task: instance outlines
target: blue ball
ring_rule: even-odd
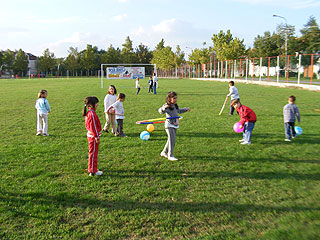
[[[148,131],[144,131],[140,133],[140,139],[144,141],[147,141],[150,137],[150,135]]]
[[[302,128],[298,126],[295,126],[295,129],[296,135],[301,135],[303,132]]]

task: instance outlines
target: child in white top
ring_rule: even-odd
[[[114,85],[110,85],[108,89],[108,94],[105,96],[104,101],[104,110],[105,114],[106,122],[103,129],[104,132],[109,132],[110,124],[112,125],[112,133],[115,134],[117,133],[116,126],[116,122],[115,115],[110,113],[107,111],[110,106],[117,101],[117,98],[116,93],[117,93],[116,89]]]
[[[240,98],[239,95],[238,90],[234,85],[234,81],[230,81],[229,84],[229,94],[227,94],[227,96],[231,96],[231,102],[236,99],[238,99],[240,102]],[[233,115],[234,109],[234,108],[230,102],[230,110],[229,115]]]
[[[124,93],[119,93],[118,98],[117,96],[117,101],[113,104],[107,109],[107,112],[115,115],[116,116],[117,124],[117,131],[116,135],[122,137],[128,137],[124,134],[123,129],[123,119],[125,118],[124,113],[123,102],[125,101],[125,97],[126,97]]]
[[[158,94],[156,92],[157,85],[158,83],[158,79],[156,73],[154,73],[153,76],[153,90],[154,94]]]
[[[44,136],[49,136],[48,132],[47,134],[48,124],[48,115],[51,111],[51,109],[48,100],[46,99],[47,95],[48,95],[47,90],[40,90],[40,91],[38,94],[38,99],[36,102],[35,107],[37,110],[37,131],[36,135],[38,136],[42,134]],[[42,125],[43,123],[43,127]]]
[[[139,78],[138,76],[136,79],[136,86],[137,90],[136,95],[138,95],[140,91],[140,87]]]

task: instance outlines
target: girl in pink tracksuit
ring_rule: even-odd
[[[87,133],[87,137],[88,141],[89,149],[88,168],[89,176],[98,175],[102,175],[103,172],[98,170],[97,165],[97,159],[101,133],[101,126],[100,121],[95,111],[98,106],[98,102],[99,102],[98,98],[94,97],[86,97],[84,103],[85,101],[85,105],[83,111],[83,116],[85,116],[85,126],[88,132]],[[87,109],[88,106],[88,111]]]

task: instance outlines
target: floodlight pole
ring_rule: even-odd
[[[274,14],[273,17],[277,17],[285,20],[285,77],[287,77],[287,68],[288,70],[287,61],[287,44],[288,36],[287,32],[288,28],[287,19],[284,17],[277,15]]]

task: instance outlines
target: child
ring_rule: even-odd
[[[242,105],[238,99],[236,99],[231,102],[231,105],[236,109],[240,116],[240,124],[241,122],[240,128],[244,127],[243,134],[243,139],[239,140],[240,143],[244,145],[249,144],[251,144],[251,138],[252,132],[254,128],[256,120],[257,120],[255,112],[253,110],[246,106]]]
[[[296,97],[294,96],[290,96],[288,100],[288,104],[284,106],[283,111],[284,118],[285,136],[286,137],[285,141],[291,142],[291,138],[295,138],[296,137],[295,128],[294,130],[295,122],[295,118],[296,116],[299,123],[300,121],[300,113],[298,108],[295,104]]]
[[[229,94],[226,96],[231,96],[230,106],[230,110],[229,115],[233,115],[234,109],[234,108],[231,103],[232,101],[237,99],[237,100],[241,101],[240,100],[239,94],[237,89],[234,85],[234,81],[230,81],[229,84]]]
[[[151,76],[149,78],[149,89],[148,93],[150,93],[150,91],[153,92],[153,80]]]
[[[48,95],[47,90],[40,90],[40,91],[38,94],[38,99],[36,102],[35,107],[37,110],[37,131],[36,135],[38,136],[42,134],[42,136],[49,136],[48,132],[47,134],[48,124],[48,115],[51,111],[51,109],[48,100],[46,99],[47,95]],[[43,127],[42,125],[43,123]]]
[[[153,76],[153,90],[154,94],[157,94],[156,91],[158,79],[156,75],[156,73],[154,73]]]
[[[111,105],[116,102],[117,98],[116,93],[117,93],[116,89],[114,85],[110,85],[108,89],[108,93],[105,97],[104,100],[104,109],[106,120],[106,122],[103,129],[104,132],[108,132],[109,131],[110,123],[112,126],[112,133],[115,134],[116,134],[117,130],[116,129],[116,124],[115,115],[113,114],[108,113],[107,110],[109,107]]]
[[[85,126],[88,131],[87,134],[88,144],[89,148],[88,167],[89,176],[100,175],[104,174],[103,173],[103,172],[98,170],[97,167],[97,159],[101,133],[101,126],[100,121],[95,111],[97,110],[99,100],[95,97],[91,97],[87,97],[84,101],[85,103],[83,111],[83,116],[85,116]],[[88,110],[87,112],[87,108],[88,106]]]
[[[138,76],[136,79],[136,86],[137,90],[136,95],[138,95],[140,91],[140,87],[139,78]]]
[[[166,144],[160,155],[160,156],[168,158],[168,160],[173,161],[179,160],[178,159],[174,157],[173,153],[175,145],[175,141],[177,128],[179,128],[179,119],[177,118],[175,119],[166,119],[165,124],[165,130],[168,136],[168,139]],[[187,111],[189,112],[191,108],[186,108],[180,109],[177,104],[177,93],[175,92],[168,92],[166,99],[166,104],[159,108],[159,110],[158,110],[160,114],[166,113],[166,117],[177,117],[179,113],[183,113]]]
[[[117,125],[117,131],[116,135],[122,137],[127,137],[123,132],[123,119],[125,118],[124,113],[123,102],[125,101],[125,97],[126,97],[124,93],[119,93],[118,98],[117,96],[117,101],[108,108],[107,111],[108,112],[116,115]]]

